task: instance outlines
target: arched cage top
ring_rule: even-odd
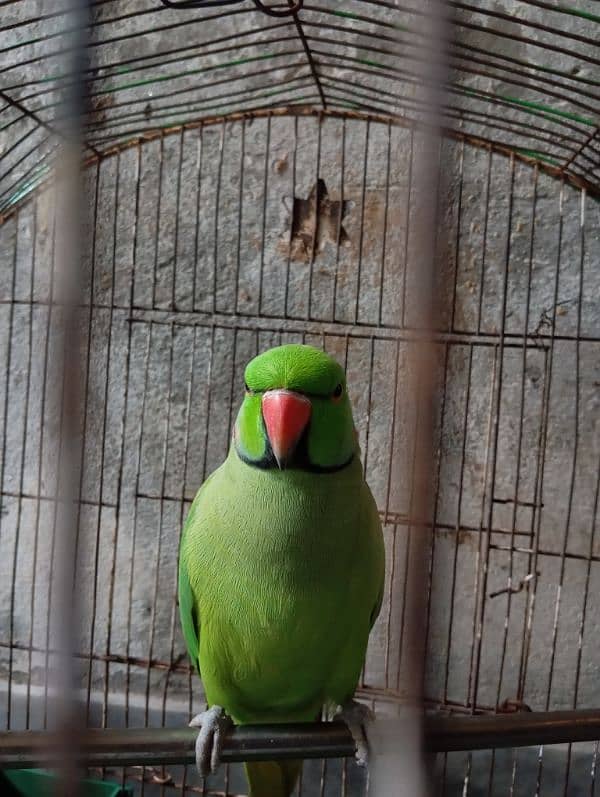
[[[251,116],[275,111],[298,114],[327,113],[371,116],[413,128],[424,122],[423,65],[429,60],[431,44],[422,3],[379,0],[349,0],[342,5],[328,0],[304,3],[299,12],[280,17],[265,14],[248,0],[216,7],[167,8],[160,0],[96,0],[90,3],[91,27],[88,65],[84,75],[91,103],[84,130],[85,157],[96,158],[131,140],[165,130],[233,116]],[[447,4],[450,26],[447,60],[448,74],[442,121],[448,135],[514,154],[594,194],[600,192],[600,140],[597,134],[600,103],[600,56],[597,45],[600,18],[591,0],[568,6],[540,0],[514,0],[501,6],[491,0],[474,3],[453,1]],[[49,175],[60,138],[62,96],[71,83],[65,63],[73,30],[64,11],[40,9],[36,0],[4,0],[0,23],[0,138],[0,215],[5,215]]]

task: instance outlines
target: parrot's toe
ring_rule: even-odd
[[[354,700],[352,700],[340,707],[334,717],[335,720],[341,720],[345,722],[353,737],[356,747],[355,759],[360,767],[367,767],[369,758],[369,745],[367,737],[367,727],[375,720],[375,714],[369,707]]]
[[[195,749],[196,757],[196,764],[199,774],[203,777],[215,772],[220,762],[220,755],[224,736],[231,723],[231,721],[220,706],[212,706],[211,708],[197,715],[190,721],[189,725],[200,729],[196,741]]]

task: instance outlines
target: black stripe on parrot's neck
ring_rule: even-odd
[[[355,453],[354,451],[347,460],[342,463],[329,466],[318,465],[311,462],[308,455],[307,436],[305,432],[302,437],[297,446],[292,459],[285,467],[284,470],[301,470],[318,474],[334,473],[342,470],[348,467],[354,461]],[[258,460],[252,459],[245,455],[234,442],[236,453],[243,462],[251,466],[264,470],[280,470],[267,437],[266,444],[266,449],[264,455]]]

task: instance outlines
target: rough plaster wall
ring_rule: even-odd
[[[255,351],[287,339],[324,345],[347,363],[368,478],[381,509],[389,512],[385,546],[394,567],[365,668],[366,686],[394,688],[402,671],[401,630],[405,573],[410,486],[407,475],[415,413],[399,387],[392,448],[393,374],[405,368],[407,344],[393,327],[411,322],[410,274],[417,261],[411,229],[421,200],[409,186],[411,141],[408,131],[392,130],[388,173],[388,129],[347,122],[344,152],[342,122],[324,119],[320,138],[315,120],[280,119],[187,132],[131,150],[88,172],[88,229],[96,231],[84,264],[95,305],[90,327],[84,312],[81,349],[89,362],[77,595],[83,620],[77,636],[80,651],[140,661],[81,662],[81,684],[106,701],[111,725],[124,722],[123,694],[129,682],[132,722],[145,722],[145,693],[149,683],[150,722],[160,722],[164,694],[167,722],[180,722],[187,709],[188,674],[145,666],[146,659],[182,662],[183,646],[173,606],[176,549],[181,521],[199,483],[224,457],[244,364]],[[539,175],[533,247],[531,241],[533,172],[524,166],[515,166],[508,269],[505,273],[511,175],[508,160],[480,151],[446,143],[443,154],[446,234],[439,237],[442,295],[440,329],[454,332],[439,358],[445,398],[439,409],[439,490],[432,560],[426,691],[431,701],[493,706],[519,694],[534,709],[598,705],[598,568],[599,542],[592,536],[599,455],[599,207],[590,199],[585,204],[585,247],[581,280],[580,194],[565,187],[559,259],[559,184]],[[52,196],[43,194],[0,228],[0,362],[10,362],[8,387],[0,385],[0,418],[7,402],[2,489],[5,496],[0,535],[0,672],[15,684],[44,684],[53,520],[53,504],[36,496],[52,496],[57,456],[51,440],[60,422],[51,389],[58,372],[48,308],[52,253]],[[350,201],[343,223],[351,243],[338,251],[327,243],[313,263],[286,260],[292,195],[307,198],[318,175],[324,179],[332,198]],[[500,358],[497,334],[503,327],[508,336],[503,355],[494,505],[488,537],[490,484]],[[563,793],[567,756],[560,753],[543,769],[542,794]],[[475,755],[470,773],[470,793],[487,793],[492,754]],[[519,752],[519,794],[533,794],[537,753]],[[578,747],[569,783],[588,783],[593,751]],[[474,619],[484,593],[481,660],[475,693]],[[496,759],[494,789],[507,794],[513,758]],[[448,793],[460,793],[466,762],[458,754],[451,759]],[[513,585],[535,570],[539,574],[515,595],[488,596],[506,587],[511,565]],[[524,359],[519,337],[523,332],[549,334],[553,322],[558,340],[531,341]],[[476,580],[476,564],[491,545],[486,587]],[[508,55],[537,58],[536,49],[511,43]],[[23,725],[26,714],[14,693],[12,724]],[[531,615],[531,636],[527,659],[522,628]],[[42,723],[41,702],[33,703],[31,725]],[[471,43],[486,48],[486,33],[470,33]],[[543,454],[543,492],[535,491]],[[579,358],[579,403],[575,403],[577,354]],[[5,715],[9,699],[0,691],[1,712]],[[498,82],[492,87],[501,93],[516,90]],[[518,474],[519,506],[512,513]],[[482,77],[470,85],[491,89]],[[529,552],[538,542],[536,567]],[[584,341],[576,346],[578,320]],[[28,656],[30,642],[41,651]]]
[[[412,233],[420,199],[409,184],[411,136],[406,130],[366,124],[347,122],[342,154],[343,122],[325,119],[321,129],[314,119],[276,119],[187,132],[128,151],[88,172],[86,295],[92,290],[94,312],[82,318],[82,351],[89,363],[77,591],[81,620],[78,649],[141,661],[81,664],[81,685],[105,694],[111,723],[124,721],[123,693],[128,683],[134,705],[150,690],[153,721],[159,721],[163,695],[168,716],[179,717],[189,684],[186,672],[146,667],[145,660],[182,661],[183,646],[173,606],[178,535],[185,512],[202,478],[223,460],[239,396],[244,364],[256,351],[289,339],[322,345],[346,362],[367,475],[381,510],[387,510],[386,547],[394,567],[365,666],[365,686],[393,689],[402,673],[401,629],[404,585],[418,589],[405,569],[410,492],[409,465],[416,408],[401,391],[408,344],[396,326],[410,327],[410,270],[417,261]],[[446,386],[438,417],[439,483],[432,561],[426,693],[435,702],[493,706],[518,695],[534,709],[595,705],[598,699],[597,561],[598,542],[591,539],[598,463],[598,292],[599,215],[596,203],[586,200],[584,236],[580,229],[581,194],[563,189],[560,260],[558,252],[560,189],[556,181],[539,174],[535,218],[533,214],[533,171],[503,158],[446,141],[443,148],[445,233],[439,236],[441,307],[440,379]],[[7,494],[0,541],[0,608],[5,636],[14,609],[13,642],[45,648],[53,511],[50,502],[40,502],[34,598],[30,590],[38,508],[41,416],[46,349],[52,241],[51,198],[43,193],[0,229],[3,251],[16,253],[15,285],[12,258],[3,258],[2,357],[11,352],[3,490]],[[349,201],[343,224],[350,242],[339,250],[328,242],[311,263],[286,259],[292,196],[307,198],[318,172],[334,199]],[[41,495],[52,495],[55,455],[49,440],[59,421],[49,389],[45,392]],[[539,548],[534,580],[516,595],[489,595],[506,587],[510,567],[514,586],[532,571],[531,553],[510,552],[511,537],[517,549]],[[486,595],[479,670],[473,664],[477,600]],[[27,681],[28,653],[17,649],[11,664],[14,683]],[[559,339],[531,339],[524,357],[520,335],[550,332],[553,317]],[[498,425],[493,514],[489,509],[495,417]],[[477,583],[477,562],[490,548],[487,584]],[[44,653],[33,655],[33,683],[43,683]],[[532,608],[530,651],[524,656],[523,627]],[[506,260],[511,178],[513,187],[508,267]],[[543,452],[543,489],[536,492],[536,472]],[[400,378],[395,419],[393,377],[397,368]],[[13,607],[10,598],[13,572],[20,590]],[[586,591],[587,597],[581,656],[578,644]],[[3,646],[0,657],[5,674],[10,654]],[[497,333],[506,332],[502,358]],[[518,472],[519,505],[513,511]],[[579,400],[575,379],[579,354]]]

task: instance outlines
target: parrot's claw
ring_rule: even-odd
[[[333,719],[345,722],[353,737],[356,747],[355,757],[358,765],[362,767],[367,767],[369,758],[369,746],[367,736],[367,728],[375,719],[375,714],[369,707],[354,700],[352,700],[339,707]]]
[[[203,778],[215,772],[219,765],[222,745],[225,733],[231,724],[231,720],[226,716],[224,710],[219,706],[212,706],[211,708],[197,715],[190,721],[189,726],[200,729],[195,743],[196,764],[199,773]]]

